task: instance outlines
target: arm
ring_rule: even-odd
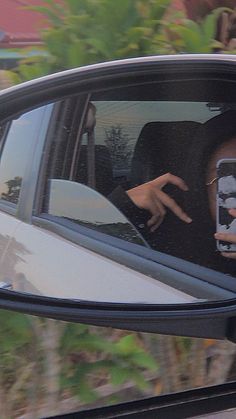
[[[131,199],[128,194],[121,186],[117,186],[108,197],[109,200],[125,215],[127,219],[131,221],[134,226],[140,231],[146,226],[149,219],[150,215],[149,211],[139,208]]]
[[[170,210],[179,218],[184,222],[189,223],[192,221],[185,212],[181,209],[177,203],[162,190],[166,184],[172,184],[184,191],[188,191],[188,187],[182,179],[169,173],[168,173],[151,181],[138,186],[127,191],[123,195],[123,199],[121,192],[118,188],[110,195],[110,199],[127,217],[134,224],[139,228],[139,224],[144,224],[153,232],[161,225],[166,213],[166,207]]]

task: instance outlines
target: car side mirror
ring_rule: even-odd
[[[214,236],[215,223],[210,213],[209,196],[215,198],[215,185],[211,178],[207,179],[210,162],[223,144],[234,140],[236,131],[235,56],[210,56],[150,57],[96,65],[55,74],[8,89],[0,93],[1,108],[2,142],[0,169],[0,243],[2,250],[0,269],[0,307],[66,320],[145,331],[192,336],[235,339],[235,257],[218,253]],[[149,193],[140,201],[144,189]],[[186,221],[186,216],[192,217],[192,222]]]

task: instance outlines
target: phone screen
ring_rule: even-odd
[[[218,161],[217,166],[217,197],[216,201],[217,205],[217,223],[216,228],[217,232],[233,234],[236,234],[236,219],[229,214],[228,209],[236,208],[236,159],[223,159]],[[236,251],[236,244],[231,243],[222,241],[218,241],[217,246],[218,250],[226,252]]]

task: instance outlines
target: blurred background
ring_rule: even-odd
[[[0,316],[0,402],[2,419],[16,418],[27,419],[71,412],[87,408],[108,405],[119,402],[222,383],[236,378],[236,346],[228,342],[167,336],[143,333],[134,333],[115,329],[92,327],[2,311]],[[1,0],[0,27],[0,90],[17,83],[62,70],[88,64],[116,59],[149,55],[195,53],[236,54],[236,0],[88,0]]]

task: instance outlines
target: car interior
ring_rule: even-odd
[[[206,100],[200,93],[196,94],[193,87],[183,96],[183,90],[179,91],[172,97],[160,92],[160,100],[156,101],[157,94],[154,88],[142,86],[139,90],[132,86],[126,89],[95,93],[84,98],[83,106],[79,105],[81,100],[74,97],[63,103],[64,111],[64,117],[70,129],[65,130],[66,124],[61,128],[60,136],[54,134],[54,141],[49,155],[54,159],[55,165],[48,177],[66,179],[88,186],[109,199],[112,192],[119,186],[124,191],[154,179],[168,172],[180,177],[191,185],[192,191],[183,198],[183,193],[172,185],[166,185],[165,190],[185,211],[196,211],[199,203],[193,203],[195,183],[195,179],[198,175],[195,159],[197,144],[202,147],[208,136],[208,128],[217,117],[234,111],[234,104],[226,104],[219,100]],[[187,230],[169,211],[158,233],[158,237],[148,231],[143,236],[152,249],[219,271],[219,266],[204,258],[204,249],[211,247],[215,258],[215,246],[207,238],[203,240],[203,233],[206,237],[210,234],[205,225],[200,228],[197,222]],[[228,263],[222,268],[222,272],[231,275],[235,275],[235,269]],[[192,166],[196,172],[188,175]],[[213,99],[211,91],[208,99]],[[111,143],[116,144],[116,148],[112,148]],[[143,234],[139,227],[134,226]],[[185,237],[184,243],[180,238]],[[59,137],[61,141],[56,144]],[[87,110],[82,113],[82,108]]]

